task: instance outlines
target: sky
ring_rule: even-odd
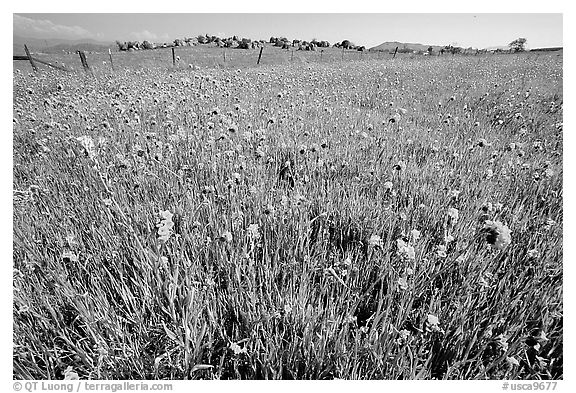
[[[314,38],[332,43],[347,39],[358,45],[372,47],[386,41],[396,41],[429,45],[453,45],[478,48],[505,46],[516,38],[523,37],[527,39],[527,48],[563,46],[563,14],[559,13],[490,13],[369,13],[357,14],[351,13],[296,14],[282,13],[265,14],[251,13],[240,14],[222,13],[161,13],[149,14],[47,13],[43,14],[29,13],[14,13],[13,18],[13,34],[33,38],[54,38],[75,39],[90,38],[107,42],[112,41],[147,40],[155,42],[167,42],[178,38],[191,37],[203,34],[225,37],[234,36],[268,40],[271,36],[310,40]]]

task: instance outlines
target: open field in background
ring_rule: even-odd
[[[167,67],[141,60],[143,53],[116,55],[119,72],[96,72],[98,78],[55,71],[14,72],[13,183],[14,378],[34,379],[63,378],[77,373],[82,379],[186,379],[191,378],[382,379],[563,379],[562,166],[562,57],[557,55],[454,56],[376,61],[265,65],[255,68],[171,70],[169,51],[158,51]],[[229,51],[246,54],[255,62],[257,51]]]
[[[354,62],[364,60],[391,60],[394,53],[362,52],[354,50],[344,50],[336,48],[319,48],[315,51],[299,51],[295,49],[286,50],[270,45],[266,45],[263,50],[260,65],[273,65],[319,63]],[[181,58],[177,63],[177,68],[186,68],[190,65],[206,68],[243,68],[256,66],[259,49],[248,49],[220,48],[204,45],[200,45],[192,47],[175,47],[175,54]],[[118,52],[115,47],[111,47],[114,65],[117,70],[130,70],[146,68],[173,68],[172,59],[172,52],[170,48],[129,52]],[[34,57],[60,65],[72,70],[81,70],[82,68],[78,54],[51,54],[33,53]],[[87,60],[91,68],[97,73],[112,73],[108,53],[86,53]],[[426,56],[411,54],[396,53],[396,59],[407,58],[426,60]],[[31,65],[26,61],[13,62],[15,69],[30,71]],[[529,54],[529,56],[537,57],[542,54]],[[40,65],[40,69],[47,69],[45,65]],[[486,54],[478,56],[495,56]]]

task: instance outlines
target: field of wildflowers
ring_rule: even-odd
[[[44,70],[36,75],[22,69],[14,71],[13,122],[13,378],[42,379],[563,379],[562,160],[562,56],[555,53],[542,55],[479,56],[268,65],[235,69],[146,67],[85,75]]]

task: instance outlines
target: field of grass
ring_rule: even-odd
[[[338,62],[353,62],[369,60],[389,60],[393,59],[393,54],[373,52],[361,52],[354,50],[344,50],[336,48],[319,48],[315,51],[299,51],[294,48],[286,50],[267,44],[263,50],[260,65],[298,64],[317,63],[328,64]],[[190,65],[205,68],[244,68],[256,66],[260,49],[218,48],[210,45],[199,45],[192,47],[175,47],[175,54],[178,58],[175,69],[187,69]],[[166,48],[128,52],[120,52],[111,47],[114,68],[118,71],[153,68],[173,69],[173,61],[171,48]],[[78,54],[53,54],[33,53],[33,56],[74,71],[80,70],[82,65]],[[108,52],[104,53],[87,53],[87,62],[96,74],[104,73],[109,75],[112,71]],[[14,62],[14,67],[23,71],[31,70],[30,65],[27,61]],[[396,58],[424,58],[419,55],[397,53]],[[46,69],[45,65],[40,65],[40,69]]]
[[[33,76],[28,69],[14,71],[13,176],[13,344],[13,378],[60,379],[76,375],[89,379],[563,379],[563,207],[562,57],[555,54],[470,57],[401,58],[394,61],[310,62],[228,68],[170,69],[170,64],[96,72],[96,77],[45,70]]]

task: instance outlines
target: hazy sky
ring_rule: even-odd
[[[15,35],[37,38],[92,38],[104,41],[150,40],[156,42],[171,41],[175,39],[206,34],[226,37],[234,35],[256,39],[267,39],[271,36],[284,36],[290,39],[327,40],[331,43],[347,39],[359,45],[370,47],[388,41],[441,45],[454,44],[465,47],[486,47],[506,45],[518,37],[527,37],[528,47],[563,46],[563,14],[450,14],[446,13],[424,14],[279,14],[166,14],[53,14],[47,14],[13,14],[13,31]]]

